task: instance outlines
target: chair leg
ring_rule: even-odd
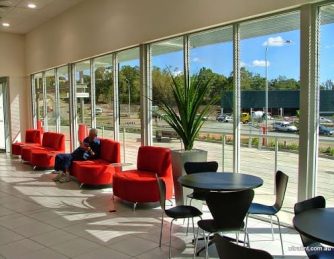
[[[206,235],[206,234],[204,230],[203,229],[203,234],[205,241],[206,254],[205,257],[207,259],[209,258],[208,253],[208,245],[209,247],[208,243],[209,235],[209,233],[207,238]]]
[[[195,240],[195,231],[194,222],[194,218],[192,218],[192,225],[194,238]]]
[[[282,254],[284,257],[284,251],[282,238],[281,229],[280,223],[279,219],[277,215],[273,215],[276,217],[278,224],[279,228],[280,240],[281,244]]]
[[[274,234],[273,225],[272,216],[270,215],[271,229],[272,235],[272,239],[274,242]]]
[[[188,197],[186,197],[185,204],[186,206],[188,202]],[[186,218],[183,218],[183,225],[185,222]]]
[[[197,227],[196,239],[195,240],[194,253],[193,258],[197,257],[196,256],[197,251],[197,247],[199,232],[199,227]]]
[[[172,233],[172,229],[174,218],[171,222],[170,227],[170,233],[169,248],[169,259],[171,258],[171,245]]]
[[[159,247],[161,247],[162,237],[163,223],[164,217],[163,219],[164,213],[162,213],[161,224],[160,239],[159,243]]]
[[[187,226],[186,235],[188,235],[189,227],[189,218],[187,218]],[[191,206],[192,201],[192,197],[190,200],[189,206]],[[186,206],[187,204],[188,196],[186,199]]]
[[[248,218],[249,214],[247,212],[246,216],[245,223],[244,229],[245,227],[245,233],[246,233],[247,233],[248,245],[249,248],[250,246],[250,242],[248,232]],[[244,243],[246,243],[246,234],[245,235],[244,238]]]

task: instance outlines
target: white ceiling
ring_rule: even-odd
[[[60,14],[69,8],[84,0],[0,0],[0,32],[1,31],[24,34],[29,32],[40,25],[46,22],[52,18]],[[36,4],[37,8],[33,9],[28,8],[27,6],[30,2]],[[10,27],[6,28],[1,25],[4,21],[10,23]],[[3,9],[2,5],[9,6],[4,8]]]

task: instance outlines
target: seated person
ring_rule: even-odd
[[[100,141],[97,137],[97,129],[92,128],[89,132],[89,136],[85,138],[78,148],[73,152],[69,154],[60,154],[56,155],[55,160],[55,168],[54,166],[55,171],[60,171],[57,177],[54,178],[54,181],[65,182],[71,181],[70,180],[69,168],[71,167],[72,161],[81,161],[90,159],[90,160],[99,158],[100,154]]]

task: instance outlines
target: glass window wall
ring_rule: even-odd
[[[320,8],[320,24],[319,65],[319,82],[320,94],[319,117],[319,147],[317,181],[317,189],[316,191],[317,195],[323,195],[326,199],[327,206],[330,207],[334,206],[333,188],[334,180],[333,160],[332,159],[334,155],[334,97],[334,62],[333,64],[334,56],[334,37],[333,39],[334,31],[334,4],[327,5]]]
[[[141,134],[140,99],[140,71],[139,52],[139,48],[134,48],[117,53],[118,69],[118,86],[120,126],[120,135],[119,135],[123,150],[122,157],[123,161],[136,164],[138,149],[141,145]]]
[[[240,45],[241,89],[241,144],[240,153],[241,161],[240,168],[242,173],[248,173],[260,176],[264,181],[264,185],[256,190],[255,200],[268,204],[274,201],[275,190],[274,186],[275,172],[280,169],[290,177],[284,205],[284,212],[283,222],[291,222],[293,214],[293,206],[297,199],[299,138],[298,134],[299,122],[299,112],[300,66],[300,16],[298,11],[277,16],[270,17],[241,24],[240,29],[241,38]]]
[[[162,120],[163,113],[159,109],[157,105],[163,100],[169,103],[174,104],[171,88],[171,75],[175,77],[178,80],[183,80],[184,63],[183,62],[183,37],[176,38],[151,44],[152,78],[152,107],[153,129],[153,141],[154,145],[168,147],[174,149],[181,149],[182,147],[181,143],[175,131]]]
[[[95,59],[95,92],[96,104],[95,109],[96,121],[96,125],[99,130],[99,135],[103,137],[110,138],[114,139],[113,114],[114,114],[113,109],[114,102],[113,97],[113,74],[112,59],[112,55],[107,55]]]
[[[189,56],[190,68],[190,78],[192,79],[195,75],[206,80],[210,79],[210,85],[205,102],[207,103],[211,102],[212,98],[217,97],[216,101],[211,107],[210,115],[203,118],[204,122],[203,126],[195,143],[195,148],[199,148],[204,150],[208,150],[208,160],[214,160],[219,162],[219,169],[226,171],[233,171],[233,117],[232,102],[229,103],[229,106],[221,105],[222,101],[226,95],[232,96],[233,86],[233,34],[232,27],[226,27],[194,34],[189,37],[190,45],[190,52]]]

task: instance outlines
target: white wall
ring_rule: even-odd
[[[81,59],[137,44],[215,25],[227,23],[245,18],[298,6],[312,1],[308,0],[233,0],[145,0],[86,0],[68,10],[59,16],[44,24],[26,35],[26,57],[28,74]]]
[[[29,107],[30,99],[29,97],[30,93],[26,80],[25,63],[25,41],[24,36],[20,35],[0,32],[0,77],[9,77],[10,112],[11,136],[12,141],[20,140],[22,131],[23,133],[30,123],[29,116],[30,105]]]

